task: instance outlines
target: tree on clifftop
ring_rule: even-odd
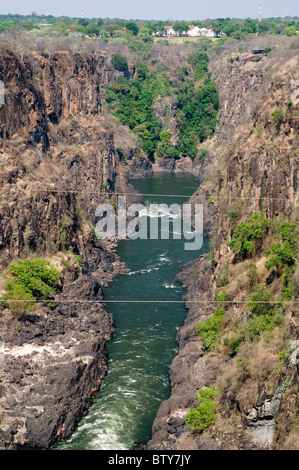
[[[122,55],[118,53],[116,54],[114,54],[112,60],[113,65],[116,70],[126,73],[128,72],[128,64],[126,58]]]
[[[134,22],[128,22],[126,25],[126,29],[132,32],[134,36],[137,36],[139,32],[139,29],[136,23]]]
[[[188,32],[189,27],[189,23],[185,21],[176,21],[173,26],[173,30],[177,32],[180,36]]]

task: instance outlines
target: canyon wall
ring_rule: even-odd
[[[254,265],[260,283],[269,287],[276,299],[282,294],[282,283],[265,269],[265,252],[270,245],[269,241],[252,257],[244,259],[235,255],[229,245],[237,224],[248,219],[252,213],[262,211],[269,219],[292,220],[298,225],[298,146],[299,114],[298,47],[280,48],[268,55],[251,53],[247,50],[233,52],[227,48],[225,53],[216,54],[210,64],[210,70],[216,80],[220,102],[220,119],[215,136],[209,143],[206,160],[201,168],[201,185],[191,201],[205,204],[205,233],[214,235],[210,242],[213,256],[205,255],[183,267],[177,278],[188,291],[185,297],[188,316],[177,336],[180,351],[170,367],[171,397],[162,403],[153,426],[153,437],[146,448],[159,450],[240,449],[298,449],[298,368],[284,352],[299,339],[297,302],[287,304],[283,326],[271,335],[263,334],[259,342],[248,341],[241,345],[237,355],[231,355],[228,345],[236,329],[247,319],[246,304],[252,293],[248,287],[247,273],[250,265]],[[185,423],[188,412],[202,402],[196,398],[198,390],[211,385],[218,388],[217,414],[214,424],[203,432],[192,432]],[[213,351],[206,351],[196,326],[212,316],[217,306],[216,296],[225,290],[230,303],[226,308],[224,328],[226,336]],[[296,267],[294,286],[298,286],[298,271]],[[280,116],[279,123],[273,118],[276,114]]]
[[[51,307],[42,302],[33,314],[23,314],[21,321],[13,320],[9,311],[1,306],[0,321],[0,337],[4,344],[4,363],[0,365],[0,448],[11,448],[26,444],[39,447],[47,447],[57,439],[69,436],[89,406],[91,396],[98,390],[107,370],[106,341],[110,339],[114,329],[112,316],[107,314],[100,302],[103,298],[102,288],[126,269],[115,253],[116,243],[97,240],[94,230],[96,206],[102,202],[109,202],[116,192],[134,192],[128,181],[128,173],[121,168],[116,142],[121,142],[133,158],[139,147],[131,138],[128,131],[116,123],[101,109],[101,91],[114,82],[119,74],[111,64],[111,57],[103,53],[93,54],[60,52],[51,54],[22,54],[7,52],[0,56],[0,79],[5,83],[5,105],[0,106],[0,175],[1,183],[0,206],[0,257],[1,269],[0,290],[3,295],[9,264],[19,258],[41,256],[48,259],[61,273],[59,290]]]
[[[160,407],[147,448],[161,450],[294,448],[298,445],[296,421],[298,371],[280,356],[290,340],[298,340],[298,313],[294,304],[287,307],[283,328],[273,337],[245,344],[236,356],[231,357],[225,340],[216,351],[207,352],[198,334],[197,324],[212,316],[216,307],[220,273],[227,269],[229,280],[225,287],[232,303],[226,314],[231,330],[247,316],[245,302],[251,294],[245,284],[249,264],[255,264],[260,282],[267,283],[278,296],[283,291],[279,278],[268,279],[269,274],[265,269],[265,249],[251,259],[241,260],[228,247],[236,224],[247,219],[254,211],[262,211],[271,219],[283,216],[297,222],[296,206],[298,194],[298,98],[299,94],[298,49],[281,47],[267,55],[251,54],[249,45],[246,51],[225,50],[215,54],[210,63],[210,71],[216,82],[220,100],[220,116],[216,134],[204,144],[207,149],[205,162],[167,159],[154,163],[138,158],[139,146],[129,131],[108,114],[102,106],[102,91],[120,75],[111,65],[111,55],[104,53],[78,53],[62,52],[38,54],[4,53],[0,59],[0,80],[4,80],[6,104],[0,107],[0,176],[1,182],[0,205],[0,294],[4,293],[8,264],[20,257],[44,256],[62,272],[55,306],[40,305],[34,315],[25,315],[21,322],[12,320],[10,312],[0,307],[0,336],[5,346],[5,364],[0,364],[0,448],[14,448],[18,445],[48,447],[58,438],[66,438],[74,430],[107,371],[106,342],[113,332],[113,320],[102,307],[102,287],[126,269],[116,255],[115,244],[97,240],[94,233],[95,209],[100,202],[108,202],[119,193],[134,192],[128,177],[149,175],[154,171],[192,171],[201,183],[191,202],[204,203],[204,234],[212,237],[213,260],[208,253],[182,267],[176,279],[188,290],[185,297],[188,316],[178,335],[179,353],[170,367],[171,396]],[[217,418],[214,425],[201,434],[192,432],[184,425],[188,411],[198,405],[197,390],[211,385],[220,388]],[[273,113],[276,109],[281,111],[279,122],[274,122]],[[293,385],[280,392],[288,377]],[[124,149],[127,162],[121,162]],[[73,256],[80,255],[82,264]]]

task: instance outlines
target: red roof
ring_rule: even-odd
[[[170,26],[165,26],[165,29],[172,29],[174,27]]]
[[[190,25],[189,28],[191,30],[195,29],[197,27],[193,25]]]

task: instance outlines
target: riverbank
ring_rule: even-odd
[[[104,289],[104,298],[107,302],[107,310],[114,316],[116,329],[111,342],[107,343],[109,374],[103,381],[100,391],[95,398],[87,416],[83,418],[76,431],[67,442],[55,444],[54,448],[63,450],[82,449],[113,450],[117,449],[128,450],[136,447],[137,443],[145,444],[151,436],[151,427],[159,406],[162,401],[169,397],[169,366],[177,351],[175,340],[177,329],[185,321],[186,311],[181,296],[183,292],[179,283],[174,280],[180,264],[193,258],[196,252],[184,250],[184,239],[173,239],[170,225],[170,239],[164,238],[160,234],[158,239],[143,239],[120,241],[117,253],[131,271],[127,275],[118,276],[111,285]],[[132,180],[135,189],[144,195],[145,208],[150,204],[169,204],[185,202],[197,187],[197,181],[189,174],[169,173],[156,173],[152,177]],[[148,224],[163,217],[156,212],[147,219]],[[204,240],[202,251],[208,250],[207,240]],[[177,193],[177,197],[168,198],[173,192]]]
[[[176,158],[159,158],[154,162],[148,159],[141,158],[135,155],[132,159],[128,160],[127,164],[129,169],[129,178],[134,179],[148,177],[156,173],[189,173],[193,175],[196,179],[200,179],[200,172],[203,162],[195,161],[188,157]]]
[[[102,287],[112,281],[114,277],[127,271],[124,265],[117,256],[113,245],[95,245],[91,243],[84,267],[74,266],[64,272],[62,279],[62,293],[56,296],[57,307],[51,309],[45,306],[38,308],[36,314],[24,316],[21,322],[12,322],[8,312],[0,317],[0,336],[4,341],[4,355],[5,363],[1,365],[1,379],[0,418],[1,422],[0,441],[0,449],[14,449],[18,445],[28,445],[34,447],[48,448],[56,439],[64,439],[71,434],[90,405],[90,398],[97,392],[104,377],[107,373],[107,361],[106,342],[110,340],[115,330],[113,316],[105,311],[104,307],[99,301],[103,299]]]
[[[127,273],[128,269],[116,253],[117,244],[105,242],[96,242],[90,237],[81,242],[81,250],[84,246],[84,264],[81,268],[76,262],[63,271],[61,279],[61,294],[56,296],[57,307],[50,309],[45,306],[38,308],[35,316],[24,316],[21,322],[13,322],[6,311],[0,322],[0,335],[5,338],[5,364],[2,368],[2,396],[0,403],[2,409],[1,420],[2,431],[0,435],[2,448],[14,448],[19,445],[27,445],[34,447],[48,448],[58,439],[65,439],[72,434],[83,416],[90,407],[91,397],[95,395],[108,371],[108,361],[106,342],[111,340],[115,331],[114,312],[107,313],[107,308],[97,302],[103,300],[103,288],[111,283],[115,277]],[[190,195],[190,183],[184,183],[186,178],[182,175],[179,183],[168,187],[163,187],[153,192],[176,192]],[[125,191],[128,172],[119,167],[117,176],[118,186]],[[165,393],[161,395],[160,401],[167,397],[168,385],[168,368],[166,364],[163,379]],[[173,285],[177,267],[166,284],[167,292],[176,292],[168,287]],[[171,171],[159,171],[156,175],[160,180],[164,176],[179,174]],[[168,341],[173,342],[175,332],[166,334],[163,343]],[[153,396],[148,396],[146,402],[153,400],[156,408],[155,390],[151,390]],[[155,415],[155,411],[148,420],[149,431]],[[8,389],[10,383],[14,389],[9,398]],[[182,316],[180,323],[186,318],[182,307]],[[146,266],[140,266],[141,272],[146,272]],[[165,279],[161,279],[161,288],[166,283]],[[169,353],[173,355],[173,345]]]
[[[196,326],[198,319],[211,314],[214,306],[210,302],[213,298],[212,290],[213,278],[209,254],[206,254],[180,267],[180,273],[175,277],[187,291],[186,295],[183,297],[188,313],[183,326],[178,330],[177,339],[180,351],[171,364],[169,373],[171,390],[170,398],[161,404],[152,428],[152,437],[147,446],[147,450],[176,449],[191,449],[189,445],[193,441],[189,437],[189,433],[185,425],[185,420],[188,410],[196,405],[196,392],[199,385],[204,386],[209,384],[219,371],[220,364],[207,363],[203,355],[202,345],[198,335]],[[200,292],[200,304],[187,302],[198,298],[198,292]]]

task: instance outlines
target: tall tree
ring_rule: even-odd
[[[188,32],[189,26],[190,23],[189,23],[185,21],[176,21],[173,26],[173,30],[177,32],[180,36]]]
[[[139,29],[136,23],[134,22],[128,22],[126,25],[126,29],[132,32],[134,36],[137,36],[139,32]]]

